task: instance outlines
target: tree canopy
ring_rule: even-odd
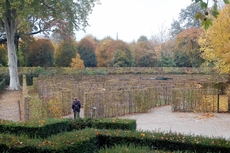
[[[19,80],[17,66],[17,58],[15,44],[15,36],[18,40],[18,35],[20,38],[20,34],[34,34],[42,32],[45,34],[49,34],[49,32],[58,28],[57,24],[60,20],[67,23],[66,26],[69,31],[83,29],[88,26],[87,17],[92,11],[92,10],[95,5],[100,0],[81,0],[77,1],[73,0],[39,0],[0,0],[0,32],[4,32],[7,40],[8,60],[10,80],[9,90],[16,90],[20,89],[20,85]]]
[[[97,61],[95,51],[95,47],[94,45],[89,39],[85,38],[83,39],[79,42],[79,43],[77,47],[78,52],[80,55],[80,57],[84,62],[85,67],[96,67],[97,65]]]
[[[54,48],[50,40],[46,39],[39,39],[35,41],[34,41],[30,48],[30,51],[28,57],[28,66],[35,66],[48,67],[52,67],[54,64]]]
[[[170,31],[171,31],[171,35],[173,38],[178,34],[184,30],[190,28],[196,28],[200,27],[200,21],[195,19],[194,17],[197,13],[202,11],[200,4],[196,3],[192,3],[184,9],[181,9],[180,13],[179,14],[178,20],[173,20]]]
[[[175,60],[181,59],[182,56],[184,60],[185,57],[189,57],[188,58],[187,60],[191,63],[190,66],[199,66],[202,64],[203,60],[200,55],[200,47],[198,43],[198,40],[202,33],[203,33],[203,29],[199,28],[190,28],[183,31],[179,34],[177,35],[176,40],[176,45],[173,49],[177,51],[176,56],[181,58],[175,58]],[[179,54],[183,54],[184,55],[179,55]],[[189,66],[187,63],[186,66]],[[177,62],[175,63],[179,63],[181,62]]]
[[[205,59],[210,63],[214,63],[216,68],[220,70],[220,72],[229,72],[230,68],[230,58],[229,60],[230,54],[230,39],[229,41],[230,36],[230,32],[229,28],[230,22],[230,15],[229,17],[230,11],[230,4],[227,4],[220,12],[220,13],[217,18],[213,19],[213,21],[212,26],[209,27],[199,40],[199,43],[201,47],[201,51],[203,51],[202,57]]]
[[[58,47],[56,51],[55,60],[55,64],[56,66],[65,67],[69,67],[71,63],[73,57],[74,58],[75,58],[77,51],[77,50],[73,42],[74,41],[65,40],[61,42]]]

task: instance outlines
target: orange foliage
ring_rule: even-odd
[[[203,29],[199,28],[190,28],[188,29],[187,29],[178,34],[176,38],[176,43],[175,50],[189,52],[193,49],[198,48],[199,48],[198,40],[202,33],[204,32]]]

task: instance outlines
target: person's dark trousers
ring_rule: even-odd
[[[80,118],[80,112],[74,111],[74,119],[75,119],[77,118],[75,117]]]

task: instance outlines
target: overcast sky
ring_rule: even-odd
[[[135,41],[142,35],[147,36],[149,39],[153,35],[159,33],[160,26],[163,25],[166,27],[170,28],[171,22],[172,24],[173,19],[178,19],[179,14],[181,10],[186,8],[187,6],[191,4],[191,0],[100,0],[101,5],[96,5],[93,10],[92,14],[88,18],[90,26],[86,28],[86,33],[82,32],[76,32],[76,39],[78,40],[82,39],[86,35],[90,34],[99,39],[102,39],[109,36],[115,39],[118,32],[118,38],[126,42],[132,42],[134,39]]]

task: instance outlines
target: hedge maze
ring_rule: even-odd
[[[53,116],[60,114],[59,116],[68,115],[71,111],[72,98],[76,95],[81,102],[84,108],[84,117],[95,117],[99,118],[102,117],[106,118],[119,116],[136,113],[143,113],[147,112],[152,108],[165,105],[172,105],[172,111],[195,112],[207,112],[228,111],[228,99],[226,95],[220,95],[220,89],[215,87],[213,84],[217,82],[225,82],[226,78],[222,77],[217,79],[210,75],[164,75],[164,77],[157,75],[135,74],[120,74],[118,75],[67,75],[41,76],[35,79],[34,80],[34,84],[29,92],[33,91],[37,93],[37,97],[41,103],[38,107],[46,108],[41,110],[47,110],[46,117]],[[30,105],[28,112],[31,114],[33,109],[34,105]]]

